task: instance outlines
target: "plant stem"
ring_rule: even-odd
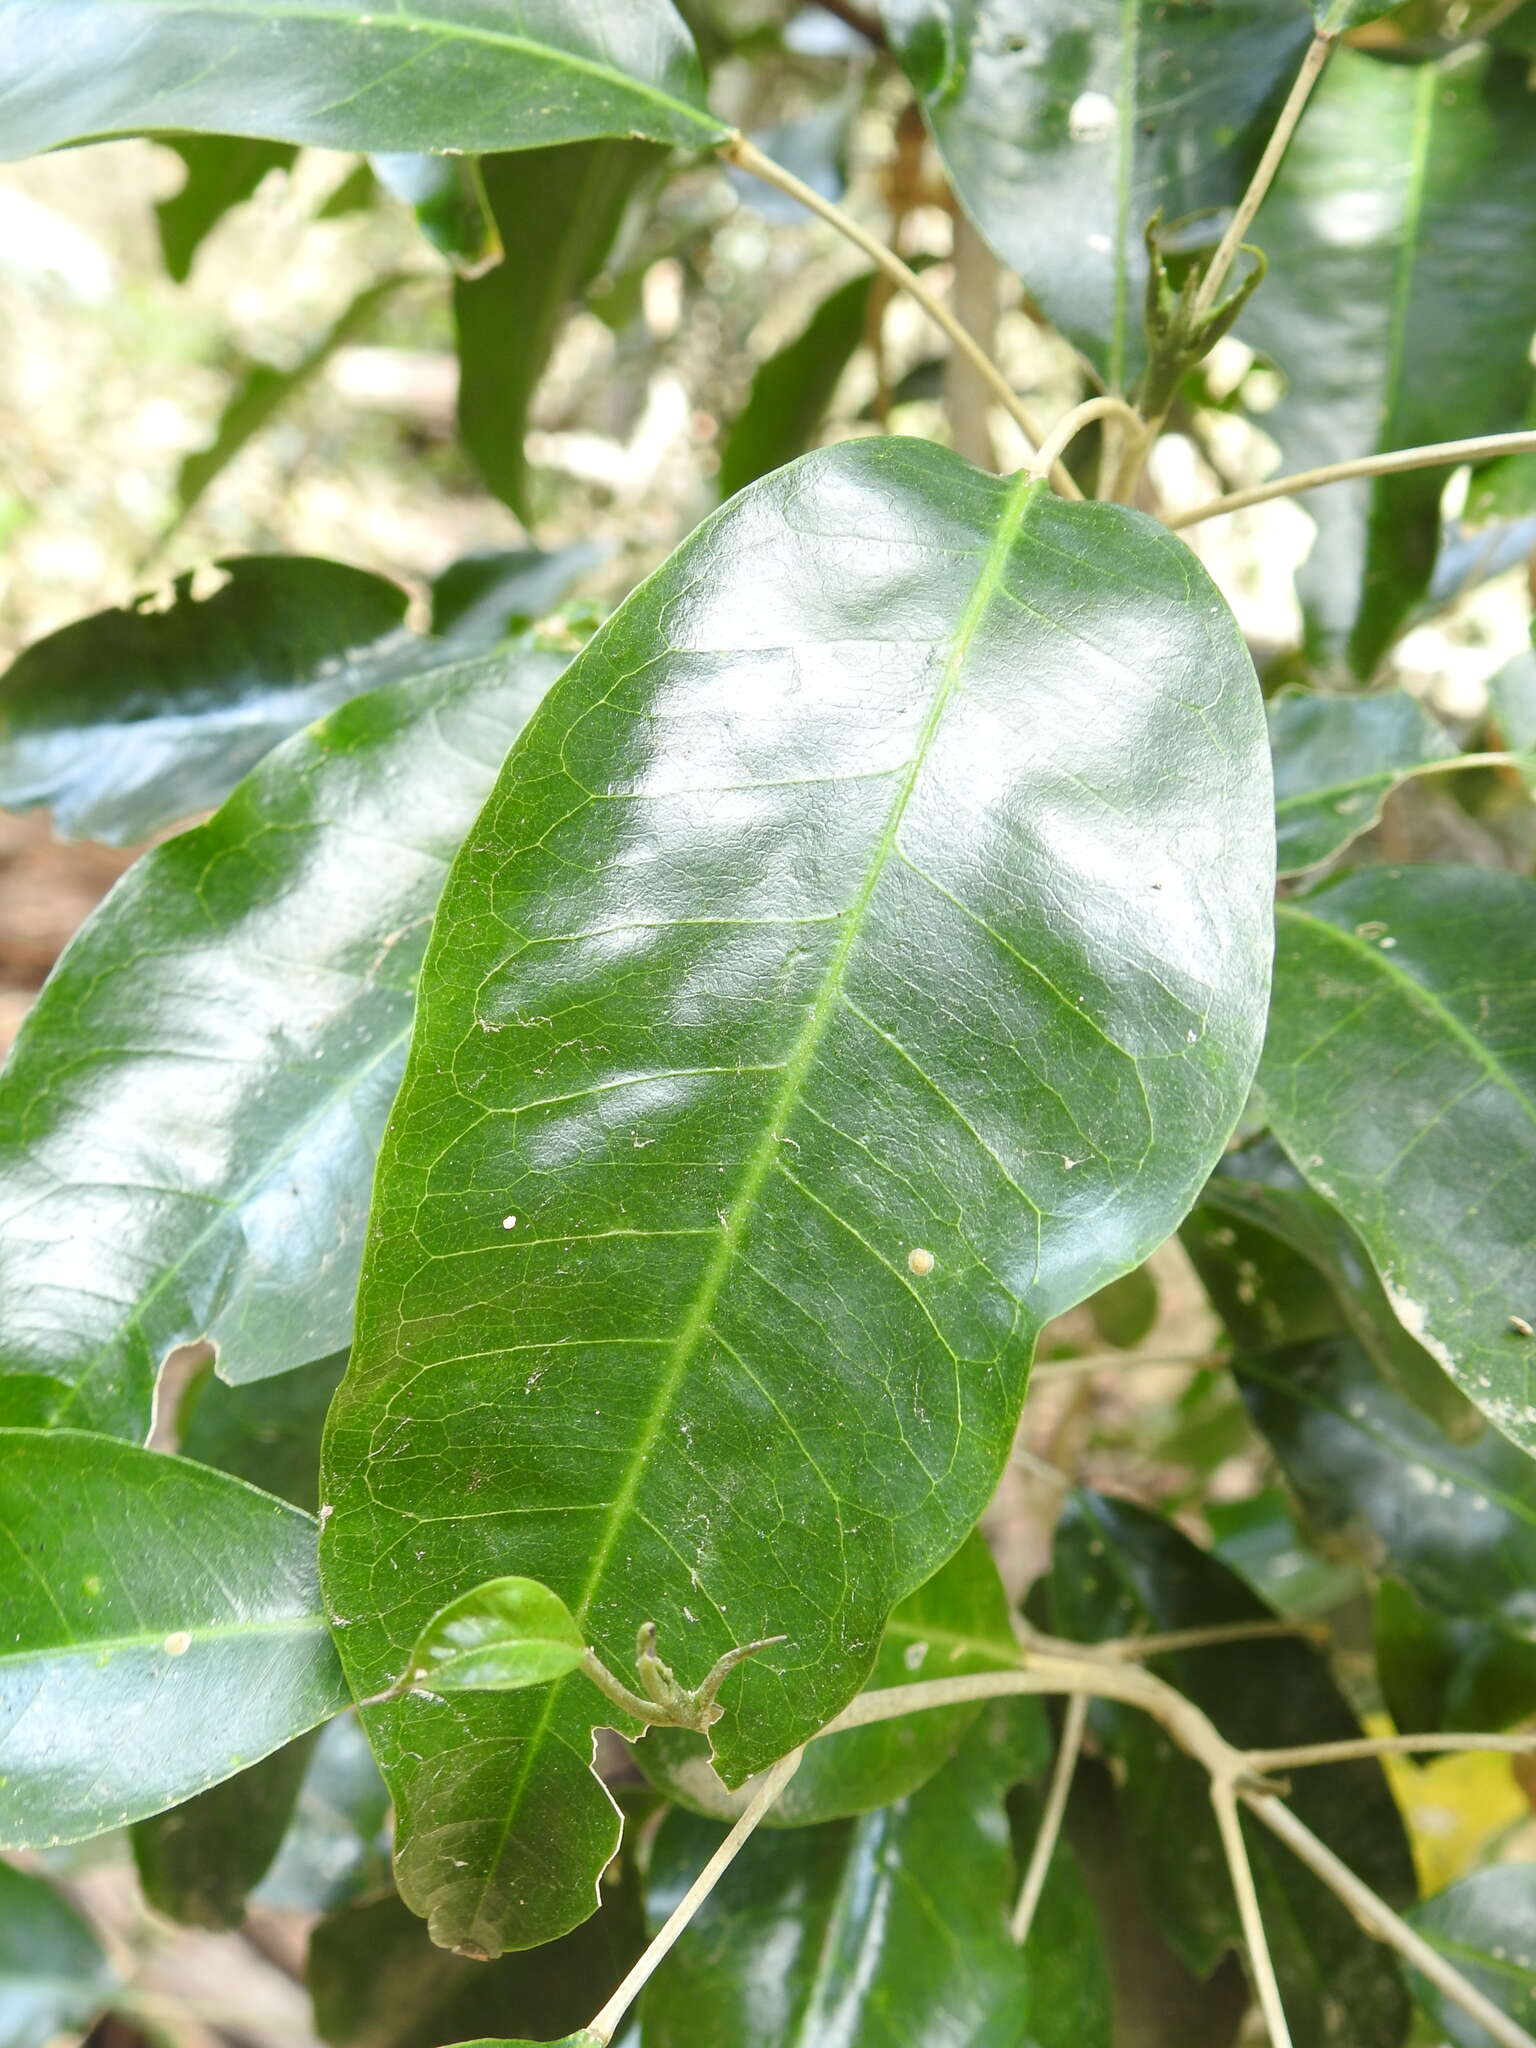
[[[798,1767],[804,1750],[797,1749],[774,1764],[723,1842],[712,1855],[649,1945],[589,2025],[589,2031],[606,2045],[648,1980],[680,1937]]]
[[[1145,431],[1143,420],[1123,399],[1110,395],[1101,395],[1084,401],[1059,420],[1043,442],[1029,466],[1030,474],[1038,479],[1043,478],[1060,466],[1060,457],[1079,431],[1096,419],[1116,417],[1122,421],[1128,441],[1139,447]]]
[[[720,146],[720,153],[737,166],[790,195],[833,226],[914,299],[966,357],[1035,448],[1044,438],[1043,430],[995,364],[939,297],[890,249],[845,212],[757,149],[746,136],[736,133]],[[1052,476],[1057,489],[1066,497],[1081,498],[1082,494],[1066,469],[1058,463]]]
[[[1179,1367],[1194,1370],[1215,1370],[1226,1363],[1225,1358],[1212,1355],[1194,1356],[1184,1353],[1136,1353],[1113,1350],[1104,1350],[1069,1359],[1047,1361],[1034,1365],[1031,1372],[1031,1384],[1038,1380],[1073,1377],[1112,1369],[1118,1371]]]
[[[1263,1621],[1237,1622],[1163,1633],[1111,1639],[1098,1646],[1106,1653],[1134,1659],[1145,1659],[1174,1652],[1248,1641],[1299,1637],[1316,1641],[1326,1640],[1326,1630],[1316,1623],[1275,1619]]]
[[[1271,2048],[1293,2048],[1280,1994],[1242,1829],[1234,1788],[1228,1779],[1214,1778],[1211,1785],[1211,1797],[1238,1908],[1254,1986]]]
[[[1503,455],[1536,452],[1536,431],[1525,430],[1421,446],[1363,457],[1300,472],[1216,498],[1192,510],[1172,516],[1165,522],[1175,530],[1276,498],[1298,495],[1319,487],[1355,478],[1484,460]]]
[[[1247,189],[1237,207],[1203,277],[1192,311],[1196,324],[1211,312],[1226,276],[1273,181],[1292,136],[1334,43],[1332,34],[1319,34],[1312,41]]]
[[[1025,1945],[1053,1857],[1084,1737],[1089,1700],[1087,1694],[1077,1693],[1069,1697],[1053,1773],[1041,1819],[1010,1924],[1011,1937],[1020,1948]]]
[[[1479,2024],[1503,2048],[1536,2048],[1532,2036],[1486,1997],[1367,1886],[1277,1797],[1244,1791],[1245,1804],[1346,1904],[1364,1930],[1396,1950],[1408,1963]]]
[[[1395,1755],[1478,1752],[1529,1754],[1536,1750],[1536,1732],[1522,1735],[1452,1734],[1401,1735],[1381,1738],[1363,1738],[1287,1748],[1248,1752],[1248,1762],[1257,1771],[1285,1770],[1348,1760]]]

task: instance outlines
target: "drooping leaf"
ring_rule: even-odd
[[[489,1964],[436,1948],[419,1919],[396,1897],[349,1906],[320,1923],[311,1937],[308,1974],[318,2032],[330,2048],[433,2048],[478,2026],[516,2026],[541,2039],[591,2018],[645,1944],[639,1889],[627,1870],[605,1885],[602,1910],[577,1930],[535,1952],[503,1957]]]
[[[1015,1773],[1005,1717],[988,1716],[935,1779],[901,1801],[859,1819],[774,1834],[759,1831],[727,1872],[642,1998],[645,2048],[696,2048],[700,2042],[747,2042],[762,2048],[836,2040],[874,2048],[1017,2048],[1030,2007],[1028,1967],[1006,1925],[1016,1879],[1003,1797]],[[650,1915],[658,1925],[721,1839],[718,1826],[673,1812],[657,1836],[649,1875]]]
[[[1536,204],[1536,124],[1523,61],[1474,45],[1434,65],[1390,64],[1344,48],[1333,53],[1252,232],[1269,257],[1269,274],[1239,323],[1242,337],[1276,361],[1288,380],[1287,394],[1262,424],[1279,445],[1285,470],[1299,470],[1357,455],[1519,427],[1529,384],[1528,346],[1536,318],[1536,247],[1523,228]],[[1429,581],[1435,558],[1444,471],[1429,469],[1331,486],[1302,500],[1319,531],[1300,580],[1314,654],[1368,676]]]
[[[864,338],[873,272],[849,280],[831,293],[816,310],[801,333],[758,366],[747,401],[735,419],[722,447],[719,484],[725,498],[800,454],[813,442],[845,369]]]
[[[524,438],[531,401],[560,327],[574,302],[602,266],[636,185],[661,162],[661,152],[645,142],[603,139],[488,157],[482,165],[485,187],[504,250],[503,260],[484,275],[457,283],[454,298],[460,372],[458,415],[460,437],[490,488],[526,522],[530,518]]]
[[[289,1825],[313,1743],[302,1737],[173,1809],[136,1822],[131,1832],[135,1865],[147,1903],[177,1921],[209,1929],[233,1929],[243,1922],[249,1895],[272,1864]]]
[[[210,444],[185,456],[178,471],[176,493],[179,509],[172,530],[180,526],[208,489],[285,404],[311,383],[337,350],[364,332],[380,308],[412,281],[409,275],[390,275],[360,291],[325,333],[295,361],[285,367],[256,361],[246,368],[231,391]]]
[[[146,597],[128,609],[104,611],[65,627],[25,650],[0,680],[0,803],[15,809],[48,804],[61,834],[131,844],[196,811],[213,807],[277,743],[354,695],[434,658],[425,643],[405,630],[408,593],[383,577],[319,558],[248,556],[214,564],[218,585],[207,597],[194,573],[176,579],[169,604]]]
[[[928,1577],[975,1521],[1007,1452],[1039,1323],[1147,1256],[1185,1209],[1240,1111],[1263,1009],[1268,923],[1267,759],[1254,677],[1230,617],[1186,549],[1143,517],[989,477],[929,445],[871,439],[815,454],[733,498],[611,617],[531,725],[456,866],[437,924],[410,1066],[381,1159],[357,1346],[328,1431],[326,1571],[360,1693],[390,1685],[428,1615],[470,1579],[514,1565],[561,1593],[599,1657],[622,1671],[644,1620],[687,1685],[735,1644],[786,1634],[730,1678],[712,1744],[721,1776],[734,1785],[818,1728],[866,1679],[889,1608]],[[402,1818],[401,1888],[445,1940],[492,1948],[544,1940],[588,1911],[618,1823],[588,1767],[593,1720],[613,1717],[579,1677],[536,1695],[383,1706],[369,1726]],[[380,1615],[375,1575],[407,1527],[414,1566]]]
[[[169,1349],[205,1336],[218,1346],[221,1375],[236,1382],[284,1372],[347,1344],[375,1146],[403,1061],[418,964],[447,860],[470,823],[503,754],[561,660],[523,645],[360,697],[264,760],[210,823],[164,844],[134,867],[74,940],[26,1022],[0,1083],[0,1415],[19,1422],[75,1421],[130,1438],[147,1432],[156,1373]]]
[[[320,1608],[315,1572],[315,1521],[225,1475],[170,1457],[78,1431],[0,1430],[0,1527],[24,1569],[11,1577],[0,1666],[0,1847],[44,1846],[78,1840],[164,1810],[241,1770],[340,1710],[348,1699]]]
[[[457,651],[473,652],[492,647],[516,630],[548,614],[576,580],[605,559],[606,549],[598,542],[579,542],[548,552],[533,548],[475,553],[459,558],[434,578],[432,585],[432,633],[448,639]]]
[[[179,1415],[179,1450],[183,1456],[232,1474],[313,1514],[319,1507],[320,1439],[328,1406],[346,1367],[347,1353],[343,1352],[247,1386],[228,1385],[208,1366],[188,1386]]]
[[[1058,1529],[1051,1581],[1057,1628],[1079,1640],[1264,1619],[1269,1610],[1228,1569],[1159,1517],[1127,1502],[1079,1492]],[[1124,1769],[1123,1808],[1145,1897],[1171,1946],[1202,1976],[1238,1938],[1231,1885],[1215,1832],[1206,1774],[1143,1714],[1102,1702],[1093,1709],[1093,1723]],[[1409,2016],[1400,1980],[1388,1953],[1364,1934],[1338,1900],[1271,1838],[1246,1829],[1281,1991],[1296,2037],[1324,2048],[1398,2048]],[[1352,1738],[1360,1730],[1317,1649],[1299,1638],[1269,1638],[1186,1651],[1154,1660],[1152,1667],[1204,1710],[1228,1739],[1244,1749]],[[1413,1865],[1401,1822],[1379,1763],[1364,1760],[1298,1771],[1289,1796],[1296,1813],[1379,1894],[1400,1907],[1414,1896]]]
[[[1158,209],[1168,221],[1237,202],[1266,137],[1267,128],[1309,39],[1307,16],[1292,0],[1228,0],[1219,9],[1146,0],[959,0],[884,0],[883,13],[904,67],[925,106],[934,135],[967,213],[1049,316],[1117,389],[1133,380],[1141,362],[1146,223]]]
[[[475,277],[501,259],[503,245],[485,191],[478,157],[379,152],[370,159],[373,172],[384,189],[413,209],[424,236],[463,276]]]
[[[116,1980],[98,1940],[89,1927],[44,1878],[0,1863],[0,2039],[7,2048],[47,2048],[61,2037],[89,2028],[111,1993]]]
[[[160,138],[182,161],[186,177],[178,193],[155,204],[161,247],[167,272],[177,281],[186,281],[196,254],[205,238],[231,208],[251,197],[270,171],[288,168],[296,154],[292,145],[224,135],[174,135]]]
[[[1017,1666],[1020,1651],[1004,1589],[984,1538],[974,1530],[952,1559],[890,1614],[866,1691]],[[911,1793],[944,1766],[980,1712],[977,1704],[895,1718],[814,1742],[764,1821],[768,1826],[804,1826],[869,1811]],[[650,1780],[677,1802],[712,1819],[733,1819],[749,1800],[756,1779],[730,1792],[710,1765],[708,1740],[681,1729],[652,1728],[634,1748],[635,1759]],[[1021,1702],[1014,1715],[1022,1768],[1031,1778],[1046,1769],[1050,1751],[1048,1729],[1037,1703]]]
[[[419,6],[381,7],[369,0],[4,0],[0,7],[0,156],[17,159],[75,141],[154,130],[257,136],[342,150],[489,153],[602,136],[640,136],[683,147],[710,148],[730,133],[705,107],[696,54],[671,0],[626,0],[622,8],[594,9],[578,0],[524,0],[511,15],[500,0],[420,0]]]
[[[287,1831],[254,1896],[256,1903],[288,1911],[326,1913],[367,1894],[377,1895],[390,1889],[389,1797],[355,1713],[338,1715],[320,1733],[310,1757]]]
[[[1404,1733],[1450,1730],[1473,1731],[1505,1728],[1536,1713],[1536,1643],[1526,1634],[1513,1634],[1500,1618],[1450,1616],[1425,1604],[1400,1580],[1384,1579],[1378,1589],[1373,1627],[1377,1677],[1385,1704],[1397,1728]]]
[[[1280,874],[1295,876],[1332,858],[1379,821],[1386,796],[1417,772],[1455,757],[1459,751],[1450,734],[1404,691],[1393,690],[1358,696],[1286,688],[1269,701],[1268,712],[1275,778],[1276,818]]]
[[[546,1685],[579,1669],[586,1651],[582,1635],[565,1604],[546,1587],[530,1579],[513,1576],[490,1580],[455,1598],[432,1617],[418,1639],[409,1662],[409,1675],[433,1692],[510,1691]]]
[[[1536,1865],[1510,1862],[1472,1873],[1419,1905],[1409,1917],[1416,1929],[1502,2011],[1528,2032],[1536,2029]],[[1455,2048],[1490,2048],[1490,2034],[1415,1971],[1410,1977],[1415,1997],[1432,2025]]]
[[[1301,901],[1280,905],[1275,994],[1260,1088],[1272,1127],[1300,1171],[1364,1240],[1396,1315],[1484,1414],[1525,1450],[1536,1449],[1536,1408],[1530,1399],[1536,1347],[1526,1328],[1536,1319],[1536,1040],[1536,882],[1487,868],[1363,869]]]

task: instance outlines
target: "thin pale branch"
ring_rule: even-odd
[[[890,248],[841,209],[756,148],[745,136],[737,133],[721,146],[720,153],[740,168],[787,193],[838,230],[915,301],[971,363],[1035,448],[1041,443],[1045,432],[1000,370],[944,302]],[[1083,495],[1063,465],[1056,464],[1052,479],[1061,494],[1078,500]]]
[[[1056,1760],[1041,1819],[1009,1927],[1015,1944],[1022,1947],[1027,1941],[1057,1843],[1084,1736],[1089,1702],[1087,1695],[1080,1693],[1069,1696]]]
[[[1526,1754],[1536,1752],[1536,1733],[1509,1735],[1487,1734],[1431,1734],[1352,1739],[1290,1748],[1247,1752],[1250,1765],[1258,1772],[1281,1771],[1350,1760],[1396,1755],[1479,1752]]]
[[[1236,1900],[1254,1987],[1272,2048],[1293,2048],[1281,1998],[1239,1816],[1235,1791],[1229,1780],[1217,1778],[1211,1782],[1211,1797]]]
[[[1536,452],[1536,432],[1527,430],[1426,445],[1359,458],[1303,471],[1216,498],[1194,509],[1171,516],[1165,523],[1176,530],[1280,497],[1296,496],[1316,488],[1356,478],[1482,461],[1505,455]]]
[[[1247,1641],[1298,1637],[1316,1642],[1327,1640],[1327,1629],[1314,1622],[1274,1619],[1213,1625],[1179,1631],[1111,1639],[1095,1647],[1122,1658],[1145,1659],[1169,1653]]]
[[[1030,475],[1038,479],[1044,478],[1058,466],[1064,451],[1082,428],[1099,419],[1117,418],[1128,443],[1139,448],[1145,433],[1145,426],[1139,414],[1123,400],[1110,394],[1089,398],[1067,413],[1048,434],[1029,466]]]

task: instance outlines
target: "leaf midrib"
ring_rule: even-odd
[[[845,926],[784,1069],[784,1078],[726,1217],[716,1252],[706,1268],[655,1399],[639,1431],[621,1487],[610,1508],[581,1592],[571,1604],[578,1623],[585,1621],[632,1508],[649,1456],[662,1432],[734,1262],[758,1197],[779,1154],[781,1133],[799,1099],[821,1041],[835,1011],[864,916],[895,847],[898,833],[940,724],[956,690],[970,644],[1000,586],[1005,567],[1031,506],[1048,487],[1025,474],[1012,487],[956,631],[951,653],[914,748],[913,759],[894,798],[859,891],[845,916]],[[549,1686],[539,1718],[529,1734],[494,1849],[487,1859],[471,1922],[477,1924],[535,1763],[567,1680]]]
[[[65,1658],[107,1655],[136,1650],[163,1650],[167,1635],[181,1633],[174,1622],[165,1626],[126,1635],[31,1645],[23,1649],[0,1652],[0,1670],[45,1660],[52,1662]],[[265,1635],[329,1635],[329,1626],[324,1615],[318,1612],[311,1615],[193,1626],[185,1632],[191,1637],[189,1649],[205,1642],[216,1642]]]

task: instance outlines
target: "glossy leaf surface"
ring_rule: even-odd
[[[0,1084],[0,1291],[7,1307],[0,1356],[0,1415],[21,1422],[69,1421],[132,1437],[147,1432],[156,1373],[170,1348],[206,1336],[218,1346],[222,1376],[238,1382],[283,1372],[346,1345],[375,1149],[402,1065],[418,963],[446,864],[490,785],[503,754],[562,659],[522,646],[358,698],[263,761],[210,823],[168,842],[136,865],[73,941],[23,1028]]]
[[[547,1684],[580,1668],[586,1646],[569,1609],[549,1589],[531,1580],[514,1576],[488,1581],[444,1606],[421,1633],[410,1660],[411,1676],[436,1691],[509,1691]]]
[[[1356,455],[1519,427],[1530,377],[1527,349],[1536,319],[1536,245],[1523,229],[1536,205],[1536,124],[1523,61],[1474,47],[1436,64],[1390,64],[1345,48],[1333,53],[1251,236],[1269,257],[1269,274],[1239,323],[1242,337],[1275,360],[1288,379],[1288,392],[1263,425],[1280,446],[1284,470],[1299,470]],[[1427,585],[1435,559],[1444,471],[1423,470],[1327,487],[1302,500],[1319,533],[1300,579],[1313,653],[1368,675]]]
[[[1091,359],[1113,388],[1132,382],[1141,362],[1146,223],[1159,208],[1167,221],[1236,203],[1310,34],[1306,14],[1293,0],[1228,0],[1219,9],[1129,0],[884,0],[883,12],[905,69],[923,100],[940,150],[967,212],[1050,318]]]
[[[1161,1518],[1126,1502],[1079,1492],[1058,1531],[1051,1581],[1057,1628],[1080,1640],[1259,1619],[1269,1611],[1229,1570]],[[1236,1911],[1212,1816],[1206,1775],[1145,1716],[1101,1702],[1092,1721],[1124,1768],[1123,1809],[1148,1906],[1175,1950],[1202,1976],[1237,1939]],[[1246,1831],[1284,2001],[1297,2039],[1344,2048],[1397,2048],[1406,2027],[1406,2000],[1394,1964],[1383,1949],[1364,1935],[1341,1904],[1283,1850],[1251,1828]],[[1317,1649],[1299,1639],[1277,1638],[1187,1651],[1155,1660],[1152,1667],[1205,1710],[1227,1738],[1241,1747],[1270,1747],[1353,1737],[1360,1731]],[[1289,1796],[1296,1813],[1383,1897],[1400,1906],[1415,1895],[1412,1861],[1397,1810],[1379,1764],[1369,1760],[1297,1772]]]
[[[289,1825],[312,1745],[303,1738],[272,1752],[266,1758],[168,1811],[137,1822],[132,1830],[133,1858],[146,1902],[172,1919],[210,1929],[237,1928],[244,1920],[248,1897],[272,1863]]]
[[[869,440],[813,455],[732,499],[614,614],[539,712],[458,861],[437,922],[411,1064],[383,1151],[353,1359],[328,1432],[326,1572],[360,1693],[388,1686],[436,1605],[510,1563],[559,1591],[604,1662],[622,1671],[645,1619],[685,1685],[734,1644],[785,1634],[730,1680],[713,1750],[734,1784],[821,1726],[867,1677],[889,1608],[928,1576],[973,1525],[1007,1452],[1039,1323],[1143,1258],[1184,1211],[1241,1109],[1263,1012],[1268,922],[1267,756],[1253,673],[1229,615],[1184,547],[1141,516],[997,480],[926,444]],[[536,1696],[382,1708],[370,1728],[403,1819],[402,1888],[448,1942],[534,1943],[583,1916],[618,1829],[588,1765],[594,1698],[577,1678]],[[416,1565],[377,1620],[376,1574],[408,1528]]]
[[[1536,2029],[1536,1866],[1522,1862],[1501,1864],[1471,1874],[1419,1905],[1409,1917],[1417,1930],[1496,2005],[1529,2032]],[[1412,1976],[1413,1990],[1432,2025],[1453,2048],[1487,2048],[1489,2034],[1416,1973]]]
[[[736,417],[722,447],[719,477],[720,495],[726,497],[804,452],[814,441],[843,374],[865,336],[873,272],[839,285],[815,310],[802,332],[764,361],[756,371],[746,403]]]
[[[555,550],[524,549],[484,551],[460,557],[432,580],[432,632],[466,652],[489,648],[519,627],[540,619],[558,604],[574,582],[604,559],[606,550],[598,543],[580,542]]]
[[[22,158],[72,141],[153,130],[256,136],[345,150],[488,152],[605,135],[637,135],[686,147],[709,147],[729,132],[705,110],[696,54],[671,0],[626,0],[622,9],[596,8],[564,0],[419,0],[415,6],[379,8],[369,0],[3,0],[0,20],[0,157]]]
[[[176,579],[169,608],[147,598],[134,608],[104,611],[65,627],[25,650],[0,680],[0,803],[15,809],[47,804],[62,835],[130,843],[222,800],[265,753],[296,730],[401,670],[402,659],[429,660],[422,642],[405,628],[408,593],[382,577],[319,558],[248,556],[215,565],[223,584],[204,598],[192,573]]]
[[[165,1809],[242,1769],[341,1709],[348,1699],[319,1605],[313,1519],[224,1475],[170,1457],[72,1431],[2,1430],[0,1434],[0,1529],[28,1570],[12,1580],[0,1672],[0,1847],[41,1846],[81,1839]]]
[[[645,1938],[638,1890],[626,1879],[605,1885],[603,1909],[578,1930],[535,1952],[503,1957],[489,1965],[435,1948],[420,1920],[394,1896],[345,1908],[320,1924],[312,1935],[308,1973],[318,2032],[330,2048],[433,2048],[478,2027],[517,2027],[542,2040],[590,2018],[638,1955]]]
[[[1112,1984],[1105,1929],[1074,1851],[1064,1837],[1058,1838],[1023,1953],[1028,1981],[1027,2024],[1019,2048],[1114,2048]],[[1017,1867],[1022,1874],[1035,1840],[1043,1801],[1037,1789],[1021,1784],[1010,1793],[1008,1803]]]
[[[328,1406],[345,1369],[348,1354],[343,1352],[250,1385],[232,1386],[219,1379],[210,1365],[189,1386],[179,1414],[179,1452],[188,1458],[232,1474],[313,1514],[318,1508],[321,1435]]]
[[[1280,907],[1275,996],[1260,1088],[1272,1127],[1303,1174],[1351,1223],[1369,1250],[1396,1314],[1480,1410],[1523,1449],[1536,1449],[1536,1344],[1511,1317],[1536,1322],[1536,1033],[1536,882],[1483,868],[1422,867],[1362,870],[1315,895]]]
[[[604,139],[488,157],[481,166],[486,190],[504,252],[502,261],[478,278],[460,281],[453,295],[460,371],[458,418],[460,437],[490,488],[526,522],[531,515],[524,438],[531,401],[561,326],[574,303],[604,263],[634,188],[658,163],[661,153],[647,143]]]
[[[327,1913],[364,1895],[377,1896],[390,1890],[389,1798],[356,1715],[344,1712],[322,1729],[312,1750],[287,1831],[254,1896],[258,1904],[289,1911]]]
[[[643,1998],[642,2020],[645,2048],[695,2048],[700,2041],[747,2042],[765,2048],[831,2040],[873,2048],[1018,2048],[1028,2007],[1028,1966],[1006,1927],[1016,1877],[1002,1795],[1018,1773],[1009,1745],[1007,1717],[988,1716],[936,1779],[904,1800],[858,1820],[754,1837],[724,1876]],[[658,1835],[650,1871],[650,1911],[658,1925],[721,1839],[718,1827],[674,1812]]]
[[[952,1559],[890,1614],[866,1691],[1016,1666],[1020,1652],[1004,1589],[983,1536],[974,1530]],[[765,1819],[764,1826],[802,1826],[865,1812],[911,1793],[943,1767],[981,1711],[977,1704],[893,1719],[814,1742]],[[660,1727],[649,1730],[633,1752],[646,1777],[681,1804],[712,1819],[733,1819],[749,1799],[756,1779],[729,1793],[710,1764],[707,1739],[681,1730]],[[1044,1770],[1050,1751],[1048,1727],[1036,1703],[1019,1703],[1014,1723],[1029,1776]],[[1031,1736],[1033,1745],[1026,1759],[1023,1746]]]
[[[0,1863],[0,2039],[7,2048],[43,2048],[90,2025],[114,1988],[114,1978],[102,1948],[90,1928],[44,1878]]]
[[[230,209],[251,196],[270,171],[289,167],[295,154],[291,145],[231,136],[191,135],[160,138],[182,161],[185,174],[181,190],[155,205],[163,258],[171,278],[185,281],[202,242]]]
[[[1287,689],[1270,700],[1268,711],[1274,767],[1279,868],[1282,875],[1299,874],[1332,858],[1380,820],[1383,803],[1392,790],[1428,764],[1454,758],[1459,750],[1450,735],[1407,692],[1392,690],[1361,696]]]

